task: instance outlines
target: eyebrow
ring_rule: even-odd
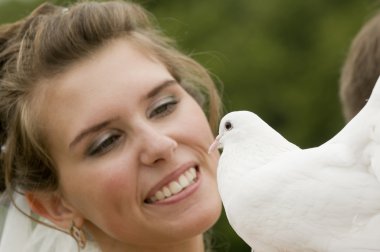
[[[69,145],[70,149],[79,142],[85,137],[90,134],[101,130],[102,129],[106,127],[112,122],[120,118],[118,117],[114,118],[112,118],[94,125],[81,131],[74,139]],[[172,79],[163,82],[157,86],[155,87],[150,91],[148,93],[146,96],[146,100],[153,97],[169,86],[176,84],[178,84],[176,80]]]
[[[117,117],[118,118],[114,118],[104,121],[103,121],[90,127],[83,130],[78,134],[70,144],[69,147],[70,149],[76,144],[81,141],[84,137],[92,133],[99,131],[107,126],[113,121],[117,120],[119,118]]]
[[[146,96],[147,99],[154,97],[156,95],[161,92],[161,91],[169,86],[174,85],[179,83],[177,81],[173,79],[169,79],[164,81],[159,85],[154,88],[150,91],[148,93]]]

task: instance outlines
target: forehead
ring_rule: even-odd
[[[84,99],[85,94],[98,91],[101,89],[105,92],[110,91],[120,85],[130,88],[131,96],[141,89],[162,79],[171,78],[171,75],[163,64],[157,60],[147,51],[143,51],[142,47],[136,46],[131,42],[124,39],[118,39],[107,44],[99,50],[88,57],[74,64],[64,72],[54,77],[42,81],[42,87],[38,92],[42,94],[45,98],[54,97],[54,101],[61,99],[67,99],[66,93],[72,99],[76,97],[80,100]],[[48,99],[50,103],[53,103],[52,99]]]
[[[86,123],[86,120],[92,120],[95,112],[100,113],[94,116],[103,116],[102,113],[108,113],[110,109],[118,104],[136,104],[138,100],[156,85],[165,81],[173,78],[164,65],[162,64],[147,53],[142,52],[140,47],[135,46],[130,42],[124,39],[118,39],[106,45],[86,59],[78,62],[66,71],[52,78],[42,81],[41,89],[39,90],[37,95],[39,99],[41,120],[47,123],[48,127],[45,127],[45,131],[54,131],[49,134],[56,134],[57,130],[64,131],[67,129],[74,129],[78,127],[80,123]]]
[[[128,83],[136,81],[142,81],[157,78],[156,74],[167,73],[166,67],[154,57],[150,50],[142,48],[142,45],[136,45],[135,42],[120,38],[120,39],[110,41],[96,51],[85,58],[72,65],[68,70],[61,74],[56,76],[53,80],[55,90],[57,85],[64,83],[64,86],[68,89],[79,88],[86,87],[86,84],[91,87],[91,83],[95,81],[94,77],[98,80],[106,84],[113,80],[115,81],[129,79]],[[150,67],[153,66],[155,71]],[[62,84],[60,88],[64,88]]]

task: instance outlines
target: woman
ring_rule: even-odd
[[[46,220],[54,227],[71,235],[81,249],[107,251],[204,251],[203,235],[218,219],[221,209],[215,176],[218,153],[208,155],[207,150],[214,138],[210,126],[215,126],[218,118],[219,98],[214,85],[204,68],[176,50],[171,41],[154,28],[146,11],[134,4],[123,2],[83,2],[66,8],[44,4],[23,20],[0,28],[1,89],[0,94],[2,161],[2,169],[6,191],[12,197],[14,206],[25,212],[30,208],[40,221]],[[70,251],[66,242],[48,235],[46,229],[39,224],[26,237],[28,248],[22,247],[25,251],[55,251]],[[7,229],[6,223],[3,236],[12,236]]]

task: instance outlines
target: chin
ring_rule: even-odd
[[[170,237],[172,240],[174,234],[178,240],[184,239],[188,239],[202,234],[211,228],[218,220],[221,214],[222,210],[222,204],[218,194],[214,196],[202,201],[195,204],[191,208],[187,209],[185,215],[179,216],[175,221],[170,224],[171,228]]]
[[[198,213],[190,222],[190,227],[194,228],[193,233],[194,231],[194,235],[201,233],[203,233],[210,229],[218,220],[221,214],[222,210],[222,204],[220,198],[219,200],[219,195],[217,195],[212,198],[207,200],[205,204],[202,206],[198,205],[197,209],[197,213]]]

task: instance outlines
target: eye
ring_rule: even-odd
[[[224,126],[226,130],[231,130],[233,127],[231,123],[232,122],[227,121]]]
[[[89,156],[95,156],[104,154],[109,151],[116,146],[120,142],[122,135],[119,133],[112,132],[114,133],[107,134],[106,136],[100,138],[100,139],[90,146],[86,153]]]
[[[178,103],[177,99],[173,97],[167,97],[159,102],[148,114],[148,118],[159,117],[157,118],[165,116],[173,112],[175,109]]]

